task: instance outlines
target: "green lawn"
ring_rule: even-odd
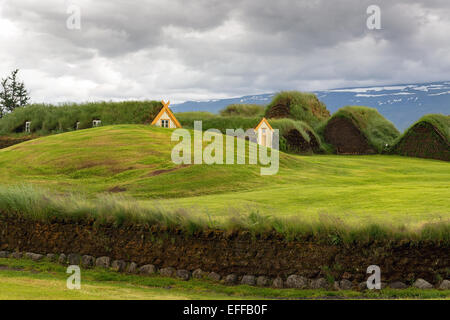
[[[314,219],[321,213],[336,215],[349,222],[365,222],[388,221],[394,223],[419,224],[425,221],[445,219],[450,219],[450,165],[446,163],[388,156],[297,156],[298,161],[307,164],[308,168],[284,170],[279,174],[282,181],[274,182],[268,181],[264,188],[219,194],[153,201],[166,206],[194,208],[215,216],[227,216],[231,213],[254,210],[271,215],[298,216],[304,219]]]
[[[45,137],[0,150],[0,180],[3,185],[27,183],[47,188],[58,193],[78,192],[88,197],[119,187],[123,194],[137,198],[145,206],[160,206],[170,208],[184,208],[197,214],[209,215],[218,219],[232,214],[258,211],[263,214],[301,217],[305,220],[313,220],[323,213],[336,216],[350,223],[384,222],[417,226],[429,221],[448,220],[450,216],[450,164],[442,161],[384,155],[368,156],[340,156],[328,155],[298,156],[280,153],[280,169],[277,175],[261,177],[259,167],[254,165],[193,165],[180,168],[173,164],[170,157],[172,147],[177,143],[169,141],[172,130],[140,125],[119,125],[84,130]],[[156,170],[176,169],[155,175]]]
[[[281,289],[262,288],[241,285],[237,286],[228,286],[204,280],[191,280],[187,282],[169,278],[162,278],[158,276],[142,276],[122,274],[102,269],[86,269],[81,271],[81,290],[69,290],[66,286],[67,277],[66,268],[60,265],[45,261],[35,262],[24,259],[20,260],[0,258],[0,299],[30,299],[99,299],[103,300],[114,299],[166,299],[188,299],[192,300],[209,299],[217,300],[224,299],[299,299],[310,298],[314,299],[325,298],[362,298],[439,299],[449,299],[450,291],[409,289],[403,290],[386,289],[379,291],[367,291],[363,292],[347,291]]]
[[[385,155],[367,156],[346,156],[324,155],[300,156],[280,153],[280,169],[276,176],[260,176],[260,167],[253,165],[195,165],[180,167],[173,164],[170,157],[172,148],[176,143],[170,140],[172,130],[141,125],[118,125],[77,131],[40,138],[0,150],[0,184],[4,186],[27,184],[62,195],[79,192],[82,197],[94,199],[98,194],[114,190],[125,196],[136,198],[143,207],[162,207],[167,210],[183,208],[193,215],[207,216],[220,221],[237,214],[248,214],[257,211],[265,215],[293,217],[313,222],[321,215],[325,214],[355,225],[365,225],[371,222],[380,222],[386,225],[407,225],[414,228],[433,221],[450,222],[450,162]],[[380,292],[324,291],[261,288],[242,286],[230,287],[215,283],[194,280],[185,282],[167,278],[125,275],[103,270],[83,270],[81,290],[69,290],[65,287],[67,275],[64,267],[47,262],[33,262],[26,260],[0,259],[0,299],[235,299],[352,297],[381,298],[448,298],[450,293],[446,291],[394,290],[385,289]]]

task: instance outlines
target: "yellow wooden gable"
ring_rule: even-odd
[[[273,131],[273,129],[265,117],[263,117],[263,118],[260,122],[255,128],[254,130],[257,131],[262,124],[265,123],[269,129]]]
[[[151,125],[153,125],[157,124],[161,117],[166,113],[173,122],[177,129],[182,127],[172,112],[169,107],[170,102],[169,100],[166,104],[163,99],[161,102],[163,106],[159,113],[157,115],[152,122]]]

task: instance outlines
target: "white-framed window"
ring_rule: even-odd
[[[92,127],[97,127],[101,126],[101,120],[93,120],[92,125],[94,126]]]
[[[161,127],[168,128],[169,128],[169,120],[167,119],[162,119],[161,122]]]
[[[30,133],[31,131],[31,123],[32,122],[28,121],[25,123],[25,132]]]

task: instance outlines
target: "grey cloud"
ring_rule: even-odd
[[[20,68],[36,100],[72,100],[154,98],[171,95],[176,100],[221,97],[274,91],[284,89],[308,90],[341,86],[443,80],[450,74],[450,20],[450,3],[445,0],[423,0],[377,1],[382,13],[382,30],[369,31],[366,27],[366,8],[376,1],[369,0],[235,1],[204,0],[192,1],[45,1],[5,0],[0,5],[0,26],[14,26],[16,35],[0,37],[9,49],[0,51],[0,74],[4,75],[14,68]],[[81,7],[82,29],[78,31],[66,29],[67,7],[70,3]]]

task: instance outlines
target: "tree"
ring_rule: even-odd
[[[12,112],[16,108],[24,106],[29,102],[30,98],[26,89],[24,83],[17,80],[18,69],[12,71],[10,76],[6,78],[1,80],[0,97],[0,118],[4,116],[7,113]]]

